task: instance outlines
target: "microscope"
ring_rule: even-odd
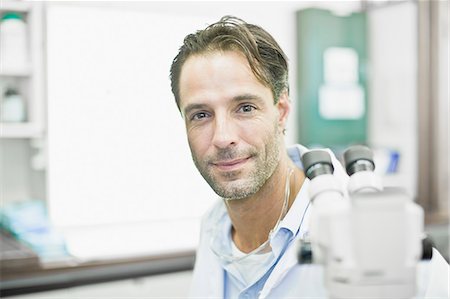
[[[300,243],[298,258],[300,264],[316,263],[324,266],[324,283],[330,298],[413,298],[416,293],[416,270],[418,262],[422,259],[431,259],[432,246],[430,242],[424,238],[424,212],[402,188],[383,188],[381,179],[374,171],[373,152],[365,146],[353,146],[344,152],[345,168],[349,177],[347,186],[342,186],[333,174],[334,169],[329,152],[322,150],[311,150],[302,156],[305,173],[310,180],[309,191],[311,202],[310,228],[309,233]]]

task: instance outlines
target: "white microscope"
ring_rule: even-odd
[[[422,208],[413,202],[412,198],[399,188],[383,188],[380,178],[374,172],[373,154],[369,148],[362,146],[355,146],[348,149],[344,154],[346,170],[349,176],[348,186],[341,186],[333,173],[334,169],[328,152],[321,150],[313,150],[304,154],[302,158],[306,176],[310,179],[309,191],[312,204],[309,240],[302,240],[298,254],[300,263],[314,262],[324,265],[325,282],[330,298],[413,298],[416,293],[416,266],[421,259],[431,258],[431,243],[424,242],[424,217]]]

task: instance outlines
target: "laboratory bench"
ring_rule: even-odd
[[[175,253],[99,260],[81,261],[74,258],[68,258],[56,261],[42,263],[36,254],[11,237],[2,233],[0,243],[1,252],[0,261],[0,297],[29,294],[39,292],[84,286],[89,285],[123,281],[133,279],[143,279],[169,273],[192,270],[195,259],[195,250],[180,251]],[[438,249],[448,262],[449,223],[434,225],[427,225],[426,230],[434,241]]]
[[[70,257],[54,261],[42,263],[32,251],[2,232],[1,236],[0,281],[0,297],[10,296],[52,290],[97,283],[141,277],[178,271],[191,270],[194,264],[195,256],[195,250],[166,254],[86,261],[81,261]]]

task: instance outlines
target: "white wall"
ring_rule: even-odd
[[[369,13],[368,21],[369,35],[369,57],[370,61],[369,76],[369,130],[368,134],[371,146],[396,150],[400,152],[400,160],[397,174],[385,177],[385,184],[404,187],[413,197],[417,192],[417,175],[418,167],[417,162],[418,140],[417,136],[418,128],[417,110],[418,40],[417,5],[411,1],[375,9]]]
[[[440,142],[436,150],[439,161],[438,170],[437,168],[439,182],[437,183],[438,187],[439,207],[446,210],[448,213],[450,202],[450,172],[449,146],[450,138],[450,124],[449,119],[450,113],[449,90],[449,5],[449,1],[441,1],[439,4],[439,31],[438,35],[439,41],[439,69],[438,74],[439,78],[438,105],[438,115],[436,116],[438,120],[437,138]]]

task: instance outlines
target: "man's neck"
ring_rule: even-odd
[[[257,248],[268,239],[269,232],[273,229],[280,217],[285,200],[285,184],[289,184],[290,190],[290,195],[288,199],[288,209],[291,206],[304,180],[304,175],[302,171],[295,166],[287,156],[281,160],[278,166],[272,175],[261,189],[253,195],[245,199],[226,201],[227,210],[232,222],[233,228],[232,235],[235,245],[242,251],[247,253]],[[290,169],[294,170],[288,179]]]

